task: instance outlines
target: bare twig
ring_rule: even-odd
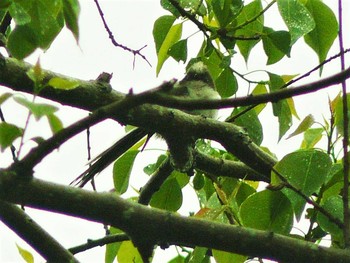
[[[345,248],[350,246],[350,225],[349,196],[348,198],[349,190],[349,165],[348,154],[349,132],[348,126],[349,122],[348,112],[347,95],[347,87],[344,79],[341,83],[342,88],[343,116],[343,161],[344,181],[343,179],[344,184],[342,196],[343,202],[343,217],[344,223],[343,234]],[[339,35],[338,33],[339,41],[339,47],[341,55],[340,58],[341,66],[341,70],[345,69],[344,47],[343,40],[343,32],[342,9],[342,1],[338,0],[338,6],[339,28]]]
[[[113,45],[127,51],[132,53],[134,57],[133,62],[133,68],[135,68],[135,58],[137,55],[141,57],[143,59],[151,66],[150,62],[148,60],[141,52],[146,46],[146,45],[140,48],[135,50],[128,47],[122,44],[117,42],[113,34],[106,21],[104,17],[104,14],[98,0],[94,0],[95,3],[105,28]]]

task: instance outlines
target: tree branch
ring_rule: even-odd
[[[0,198],[6,201],[17,203],[32,207],[65,214],[93,221],[111,225],[124,231],[134,240],[152,243],[160,245],[165,244],[206,247],[240,254],[272,259],[285,262],[349,262],[350,252],[345,250],[321,247],[309,242],[299,240],[273,233],[222,224],[194,218],[187,218],[171,213],[155,209],[151,209],[135,203],[124,200],[114,194],[90,192],[82,189],[62,186],[35,179],[26,180],[11,173],[2,171],[0,175]]]
[[[78,262],[70,252],[63,247],[39,225],[31,218],[21,209],[15,205],[0,200],[0,220],[5,224],[24,240],[30,245],[45,259],[50,262],[56,262],[60,261],[67,262]]]

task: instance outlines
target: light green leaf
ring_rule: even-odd
[[[12,124],[11,124],[3,122],[1,123],[0,124],[0,148],[2,152],[8,147],[12,145],[13,141],[17,138],[23,135],[23,129],[20,128]]]
[[[344,134],[344,124],[343,117],[344,119],[343,108],[343,96],[339,96],[332,102],[332,106],[334,110],[335,120],[335,125],[339,134],[343,136]],[[347,105],[350,105],[350,97],[348,93],[347,94],[347,99],[346,97],[347,103]],[[348,107],[348,112],[347,114],[349,119],[350,117],[350,107]],[[348,125],[348,130],[350,127],[350,122]]]
[[[2,93],[4,94],[0,95],[0,105],[1,105],[9,98],[13,96],[13,94],[11,93],[5,92],[7,93]]]
[[[247,258],[247,256],[231,253],[223,251],[221,251],[213,249],[212,252],[216,263],[228,263],[232,262],[237,263],[242,263],[246,262]]]
[[[43,116],[46,116],[51,115],[58,110],[58,108],[54,106],[48,104],[31,102],[26,99],[22,97],[15,97],[14,100],[21,105],[27,108],[34,116],[36,120],[40,120]]]
[[[265,84],[259,84],[261,83],[257,84],[252,93],[252,95],[266,94],[268,92]],[[258,116],[262,110],[266,107],[266,103],[262,104],[260,104],[255,107],[254,109]]]
[[[291,45],[293,45],[298,39],[311,31],[315,28],[315,22],[312,16],[306,7],[298,0],[277,0],[279,11],[283,19],[289,30],[291,37]]]
[[[117,260],[118,263],[131,263],[129,262],[138,263],[143,263],[143,261],[137,249],[133,244],[131,241],[123,241],[118,251]]]
[[[308,149],[312,148],[321,140],[324,129],[322,128],[312,128],[314,129],[309,129],[305,131],[303,140],[300,148],[304,149]]]
[[[49,80],[48,85],[49,85],[57,89],[68,90],[74,89],[79,86],[80,82],[78,80],[72,79],[65,79],[58,77],[54,77]]]
[[[301,150],[287,155],[273,167],[288,181],[289,185],[290,184],[307,196],[319,191],[320,187],[326,182],[332,166],[332,162],[329,156],[320,150],[311,149],[309,150]],[[289,189],[283,189],[282,191],[290,200],[293,205],[294,212],[298,220],[299,220],[304,208],[306,201],[296,193]],[[272,184],[279,184],[280,180],[276,174],[272,172]]]
[[[282,193],[278,191],[265,190],[249,196],[242,204],[240,208],[240,215],[241,221],[244,226],[253,228],[261,230],[265,230],[274,232],[282,234],[288,234],[292,228],[293,222],[293,211],[292,206],[290,202],[286,196]]]
[[[125,193],[127,191],[129,184],[129,180],[130,176],[134,163],[135,159],[137,155],[140,151],[138,150],[129,150],[125,153],[119,158],[117,160],[114,164],[113,169],[113,175],[114,185],[116,193],[121,194]]]
[[[18,251],[22,257],[25,261],[25,262],[30,263],[34,263],[34,258],[32,254],[27,250],[21,247],[17,244],[16,243],[16,248],[17,246]]]
[[[182,203],[182,195],[181,188],[179,184],[175,178],[171,178],[167,180],[166,180],[161,187],[152,197],[151,202],[150,200],[150,205],[157,208],[162,209],[169,211],[176,211],[181,207]]]
[[[237,26],[239,26],[254,18],[259,14],[261,14],[257,19],[250,23],[244,26],[243,28],[236,30],[235,36],[245,37],[247,38],[257,36],[261,36],[263,32],[264,16],[263,18],[261,0],[254,0],[254,1],[245,6],[242,11],[237,18]],[[260,40],[237,40],[237,44],[241,53],[247,63],[250,52],[252,49]]]
[[[215,86],[217,90],[222,98],[226,98],[231,96],[236,93],[236,92],[238,88],[238,84],[236,78],[233,73],[232,69],[228,67],[223,70],[215,81]]]
[[[104,262],[107,263],[113,263],[116,257],[122,242],[114,242],[106,245],[105,260]],[[124,232],[121,230],[110,226],[109,231],[111,235],[120,234]]]
[[[320,63],[326,59],[328,52],[332,45],[338,34],[338,24],[337,19],[334,14],[332,10],[325,4],[319,0],[307,0],[306,6],[309,11],[313,17],[315,22],[315,28],[311,32],[304,36],[305,41],[317,54],[319,58]]]
[[[290,134],[286,139],[288,139],[304,132],[310,128],[315,122],[315,121],[314,117],[310,114],[306,116],[295,130],[295,131]]]
[[[63,124],[61,120],[54,114],[49,114],[48,116],[47,114],[47,119],[48,119],[51,130],[53,134],[54,134],[63,129]]]

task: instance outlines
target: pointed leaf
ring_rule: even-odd
[[[215,81],[215,86],[217,90],[222,98],[226,98],[231,96],[237,92],[238,86],[236,78],[233,73],[233,71],[229,68],[225,68],[218,77]]]
[[[150,200],[150,205],[157,208],[162,209],[169,211],[176,211],[181,207],[182,203],[182,194],[181,189],[176,179],[175,178],[171,178],[171,179],[166,180],[159,190],[153,195],[151,201]]]
[[[113,166],[113,177],[114,185],[116,193],[120,194],[120,195],[126,192],[128,188],[129,184],[129,180],[130,176],[134,163],[136,157],[139,152],[139,150],[128,150],[127,152],[123,154],[120,158],[119,157]]]
[[[15,139],[23,135],[23,129],[20,128],[12,124],[11,124],[3,122],[1,123],[0,124],[0,148],[2,152],[8,147],[11,146]]]
[[[47,116],[52,114],[58,110],[58,108],[54,106],[48,104],[31,102],[26,99],[22,97],[15,97],[14,100],[21,105],[27,108],[34,116],[36,120],[40,120],[43,116]]]
[[[338,34],[338,24],[337,19],[334,14],[332,10],[325,4],[319,0],[309,0],[306,4],[307,8],[312,15],[314,19],[315,23],[315,28],[309,33],[304,37],[305,41],[317,54],[319,58],[320,63],[326,59],[328,52],[332,45]]]
[[[295,130],[295,131],[290,134],[286,139],[288,139],[304,132],[310,128],[315,122],[314,116],[310,114],[308,115],[307,115]]]
[[[275,168],[288,182],[290,184],[303,193],[308,196],[318,191],[320,188],[326,181],[328,174],[331,170],[332,164],[330,157],[325,153],[319,150],[312,149],[308,150],[301,150],[287,155],[275,165]],[[292,202],[297,219],[299,220],[304,208],[306,201],[296,193],[289,189],[283,189],[282,191],[290,200]],[[272,184],[278,184],[280,180],[276,174],[272,173]]]
[[[80,82],[78,80],[72,79],[65,79],[58,77],[54,77],[49,80],[48,85],[52,86],[53,88],[65,90],[69,90],[74,89],[79,86]]]
[[[279,11],[283,19],[289,30],[291,37],[291,44],[293,45],[298,39],[311,31],[315,28],[315,22],[312,16],[306,7],[298,0],[277,0]]]
[[[282,234],[288,234],[292,228],[293,222],[293,211],[292,206],[290,202],[286,196],[282,193],[278,191],[265,190],[249,196],[242,204],[240,208],[240,217],[242,222],[244,226],[262,230],[270,231]]]

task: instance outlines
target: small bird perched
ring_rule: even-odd
[[[220,96],[216,90],[212,79],[207,68],[202,61],[200,61],[193,64],[189,69],[185,77],[179,82],[175,83],[174,87],[167,92],[168,95],[186,98],[194,100],[199,99],[220,99]],[[140,128],[137,128],[126,135],[112,146],[98,156],[90,167],[72,182],[82,187],[96,175],[121,156],[126,151],[145,136],[150,133]],[[168,145],[170,153],[172,166],[176,169],[182,172],[188,172],[193,167],[193,151],[195,139],[191,137],[186,138],[181,134],[177,134],[172,131],[171,135],[162,134]],[[202,110],[184,111],[193,115],[200,115],[211,118],[215,118],[217,114],[217,110]]]

